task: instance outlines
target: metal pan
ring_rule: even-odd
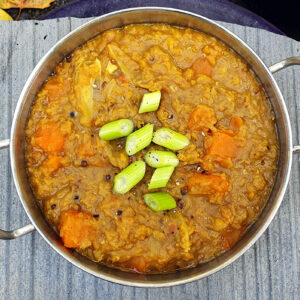
[[[300,146],[293,146],[290,120],[283,97],[272,74],[288,66],[300,63],[300,57],[292,57],[284,60],[268,68],[251,48],[231,32],[211,20],[189,12],[168,8],[150,7],[126,9],[101,16],[81,26],[66,36],[50,49],[37,65],[28,79],[20,96],[14,115],[10,140],[0,141],[0,149],[10,147],[10,153],[11,167],[16,188],[21,202],[32,224],[12,231],[6,231],[0,230],[0,239],[13,239],[33,231],[37,230],[52,248],[71,263],[85,271],[98,277],[116,283],[139,287],[164,287],[186,283],[203,278],[223,268],[235,260],[251,247],[267,228],[275,215],[283,199],[289,180],[293,153],[300,152]],[[30,186],[26,171],[24,155],[25,139],[24,129],[29,112],[36,95],[43,83],[58,63],[67,55],[82,44],[109,29],[136,23],[163,23],[196,29],[213,36],[225,43],[244,59],[257,76],[263,85],[272,105],[276,118],[276,122],[280,147],[278,171],[275,183],[267,204],[258,220],[232,248],[224,254],[209,262],[201,264],[197,267],[168,274],[146,275],[129,273],[107,267],[94,262],[63,246],[60,239],[46,221],[36,202]]]

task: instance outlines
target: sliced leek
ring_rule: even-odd
[[[127,154],[130,156],[133,155],[148,146],[151,142],[153,134],[153,124],[146,124],[145,126],[127,136],[125,149]]]
[[[155,111],[158,109],[160,102],[161,96],[161,92],[159,91],[155,91],[157,92],[153,92],[144,94],[139,110],[139,113],[143,113]]]
[[[189,140],[187,137],[168,128],[160,128],[154,133],[153,137],[153,141],[154,143],[174,151],[180,150],[184,148],[189,144]]]
[[[166,186],[175,168],[174,166],[166,166],[168,167],[164,167],[158,168],[156,169],[153,174],[150,182],[148,186],[149,191],[151,189],[161,188]]]
[[[136,161],[128,166],[128,167],[124,169],[118,174],[114,177],[114,190],[116,193],[123,194],[127,193],[130,190],[143,179],[146,170],[146,166],[145,162],[141,161]]]
[[[163,192],[158,192],[156,193],[149,193],[144,195],[144,200],[149,208],[154,211],[160,211],[172,209],[176,207],[176,203],[173,197],[167,193]]]
[[[159,168],[169,166],[177,166],[179,162],[179,161],[177,157],[174,153],[169,151],[151,150],[152,151],[148,151],[145,156],[145,160],[148,165],[155,168]]]
[[[100,138],[104,140],[111,140],[126,136],[130,134],[133,131],[134,125],[132,121],[128,119],[121,119],[108,123],[101,127],[99,134]]]

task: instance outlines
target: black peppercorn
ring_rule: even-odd
[[[83,160],[82,162],[81,160],[81,166],[83,167],[87,167],[88,165],[87,161]]]
[[[70,112],[70,117],[74,118],[75,116],[75,112]]]
[[[110,174],[106,174],[108,175],[105,175],[105,178],[108,182],[111,178],[111,175]]]
[[[72,55],[71,54],[67,56],[66,55],[65,60],[68,62],[72,61],[71,60]]]
[[[118,216],[121,216],[122,214],[122,210],[118,210],[117,213]]]
[[[79,198],[78,194],[77,196],[76,194],[74,197],[74,200],[78,200]]]
[[[183,196],[187,194],[187,190],[183,189],[181,191],[181,195]]]
[[[56,208],[56,204],[52,204],[51,207],[52,210]]]
[[[93,216],[94,218],[98,218],[99,216],[99,214],[94,214]]]

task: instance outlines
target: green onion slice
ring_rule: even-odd
[[[161,188],[166,186],[175,168],[174,166],[166,166],[168,167],[157,168],[154,172],[152,176],[151,180],[148,186],[149,191],[151,189]]]
[[[173,197],[167,193],[163,192],[159,192],[155,193],[149,193],[144,195],[144,199],[147,205],[151,210],[156,211],[160,211],[172,209],[176,207],[176,203]]]
[[[155,91],[157,92],[153,92],[144,94],[139,110],[139,113],[143,113],[155,111],[158,109],[160,102],[161,96],[161,92],[159,91]]]
[[[170,149],[174,151],[180,150],[187,146],[189,143],[189,139],[185,136],[172,130],[168,128],[160,128],[154,133],[153,140],[154,143],[162,146],[166,148]]]
[[[108,123],[101,127],[99,134],[100,138],[104,140],[111,140],[126,136],[130,134],[133,131],[134,125],[132,121],[128,119],[121,119]]]
[[[123,194],[127,192],[143,179],[146,170],[146,166],[145,162],[141,161],[136,161],[128,166],[128,167],[124,169],[118,174],[114,177],[114,190],[116,193]]]
[[[127,136],[125,149],[127,154],[130,156],[133,155],[146,147],[151,143],[153,132],[153,124],[146,124],[145,126]]]
[[[169,166],[177,166],[179,162],[178,158],[177,157],[174,153],[169,151],[152,150],[147,152],[144,158],[145,158],[146,163],[150,166],[155,168],[159,168]]]

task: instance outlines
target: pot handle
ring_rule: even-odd
[[[11,231],[5,231],[0,229],[0,239],[7,240],[9,240],[17,238],[22,236],[35,230],[35,227],[31,224],[29,224],[25,226]],[[0,140],[0,150],[3,149],[8,148],[10,144],[10,142],[7,138],[6,140]]]
[[[296,56],[298,57],[290,57],[283,60],[269,67],[270,72],[273,73],[274,73],[283,69],[289,66],[298,65],[300,65],[300,56]],[[293,146],[293,152],[296,153],[300,153],[300,145],[297,145]]]

